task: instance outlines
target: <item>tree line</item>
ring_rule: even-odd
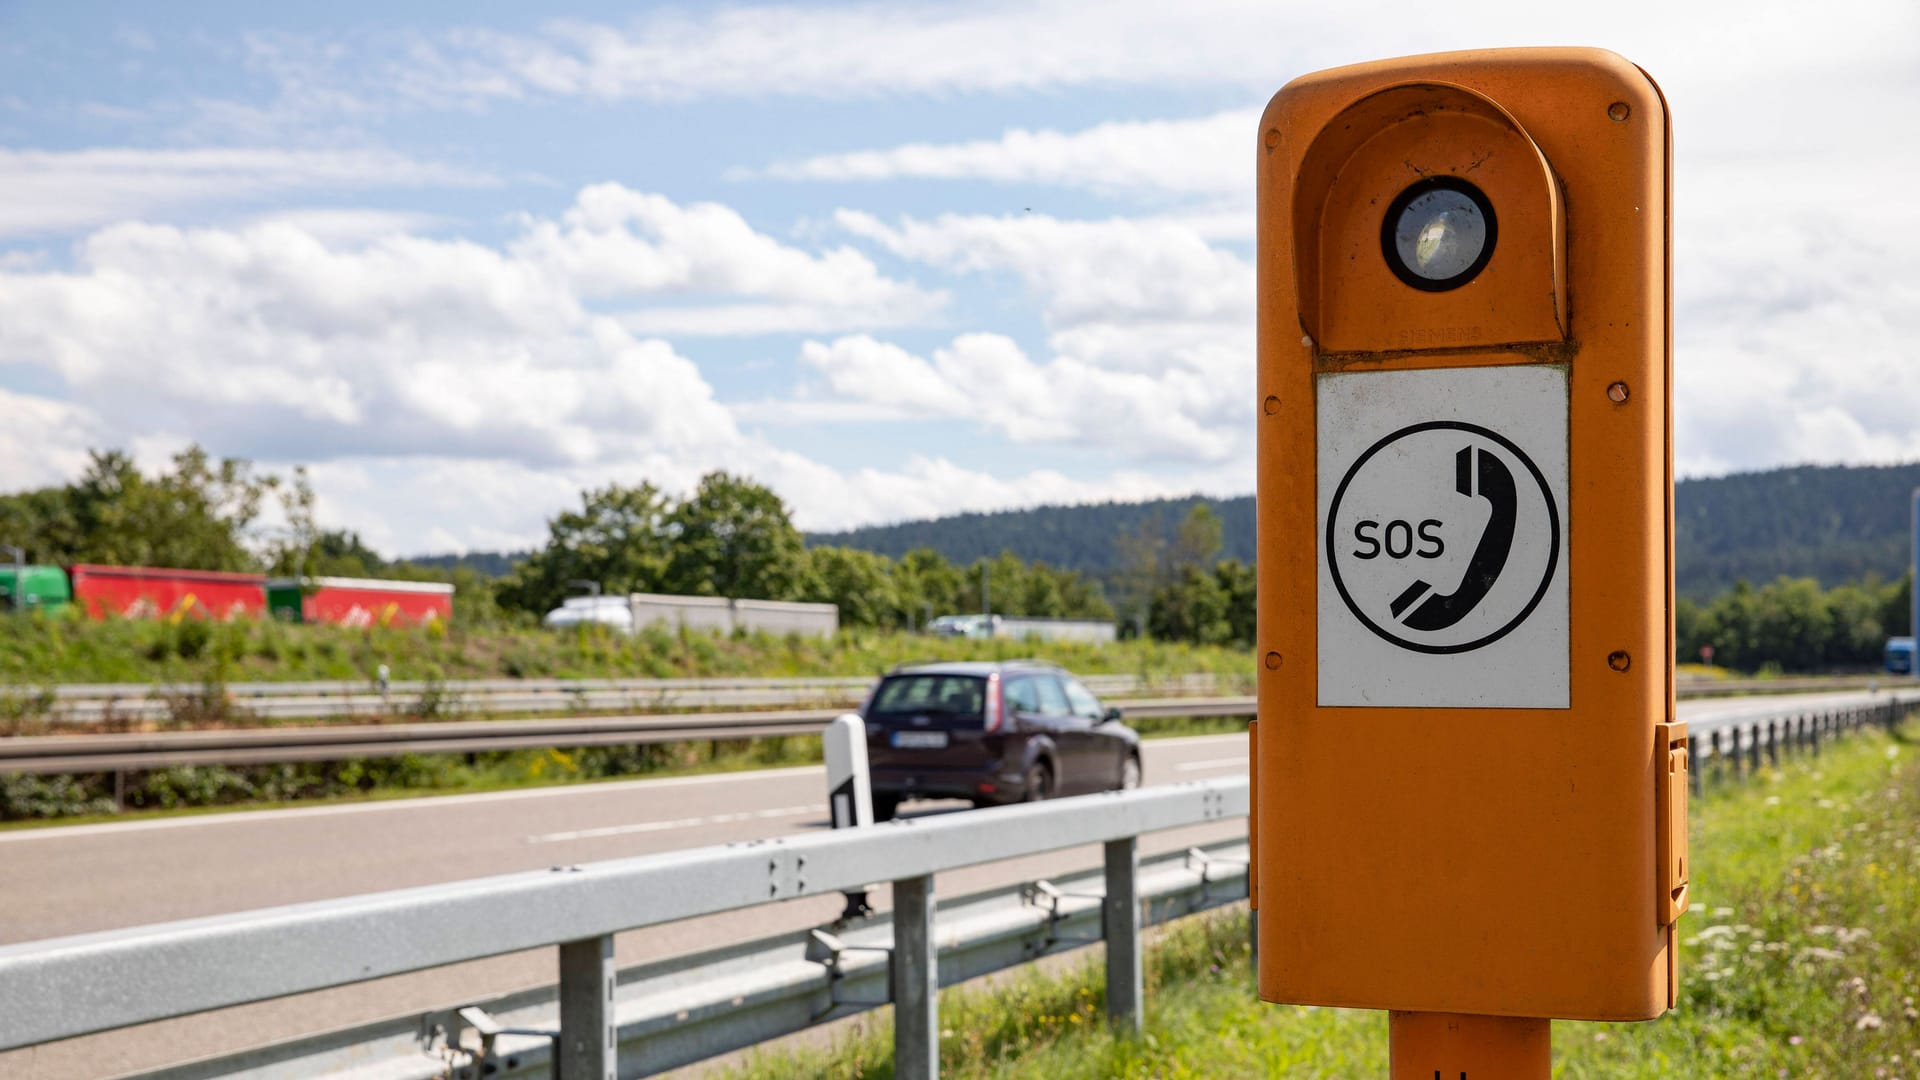
[[[1212,498],[1196,495],[1134,502],[1110,502],[956,514],[930,520],[861,527],[840,532],[810,535],[809,543],[849,546],[897,557],[914,548],[929,547],[960,563],[1008,550],[1107,580],[1137,569],[1127,560],[1132,553],[1116,547],[1115,538],[1142,533],[1169,535],[1196,506],[1205,505],[1222,526],[1219,555],[1249,563],[1254,559],[1255,539],[1253,497]]]
[[[1782,577],[1756,589],[1744,580],[1705,604],[1681,598],[1675,608],[1676,658],[1682,662],[1701,662],[1704,648],[1711,648],[1712,664],[1747,671],[1770,669],[1799,672],[1880,666],[1887,638],[1911,633],[1911,602],[1913,582],[1911,573],[1892,583],[1875,579],[1823,589],[1813,577]]]
[[[1746,671],[1769,669],[1802,672],[1879,667],[1888,637],[1911,634],[1912,574],[1891,582],[1875,578],[1823,588],[1815,577],[1780,577],[1758,588],[1742,580],[1706,602],[1681,596],[1675,606],[1675,649],[1679,662],[1700,662],[1709,647],[1714,664]],[[1137,603],[1145,631],[1157,638],[1212,644],[1253,645],[1256,593],[1254,567],[1235,559],[1216,559],[1222,521],[1202,502],[1169,530],[1151,519],[1119,539],[1122,608]]]
[[[683,499],[645,482],[585,491],[578,506],[550,518],[545,543],[495,579],[465,567],[427,566],[383,558],[351,531],[325,528],[317,521],[315,496],[303,468],[282,475],[261,471],[240,458],[215,459],[195,445],[176,454],[169,465],[148,476],[122,451],[93,451],[81,476],[71,484],[0,496],[0,542],[22,546],[37,563],[139,565],[299,576],[334,576],[449,581],[457,588],[456,618],[468,622],[544,614],[591,584],[608,594],[650,592],[835,603],[848,627],[917,628],[940,614],[982,611],[1033,616],[1111,619],[1114,612],[1098,582],[1079,573],[1021,559],[1008,551],[963,565],[923,548],[896,558],[839,546],[807,547],[783,500],[768,487],[725,472],[710,473]],[[261,517],[273,505],[280,523],[264,529]]]
[[[1680,594],[1705,604],[1732,588],[1736,581],[1771,582],[1782,576],[1816,578],[1824,588],[1864,581],[1876,573],[1885,582],[1903,573],[1909,558],[1909,497],[1920,484],[1920,463],[1888,466],[1803,466],[1679,481],[1674,490],[1676,579]],[[934,520],[865,527],[816,537],[816,541],[864,548],[895,556],[914,547],[928,546],[960,561],[1006,549],[1109,580],[1135,570],[1113,539],[1157,526],[1164,534],[1195,506],[1206,503],[1223,524],[1221,555],[1250,565],[1256,557],[1255,505],[1252,496],[1207,500],[1197,496],[1135,503],[1106,503],[952,515]]]
[[[316,519],[314,495],[303,469],[277,475],[188,446],[154,475],[143,474],[123,451],[96,451],[74,483],[0,497],[0,542],[25,547],[36,562],[152,565],[192,569],[450,581],[459,591],[456,618],[468,623],[538,617],[591,582],[607,593],[650,592],[834,603],[847,627],[918,628],[937,615],[979,611],[1028,616],[1117,619],[1123,633],[1192,643],[1252,646],[1255,630],[1256,578],[1251,560],[1220,557],[1228,521],[1204,500],[1155,503],[1110,537],[1112,573],[1103,578],[1023,558],[1006,549],[962,563],[924,545],[893,556],[836,544],[807,545],[782,498],[760,483],[721,471],[709,474],[684,498],[644,482],[581,492],[580,504],[549,519],[545,542],[501,577],[385,559],[350,531],[323,528]],[[1876,578],[1825,588],[1813,577],[1780,577],[1757,588],[1742,580],[1707,601],[1681,597],[1675,610],[1676,652],[1681,662],[1696,661],[1709,645],[1715,664],[1749,671],[1771,666],[1793,672],[1878,665],[1887,637],[1910,633],[1911,574],[1893,582]],[[281,524],[264,530],[259,523],[271,500]]]
[[[962,566],[927,548],[909,550],[897,558],[838,545],[807,547],[783,500],[770,489],[747,478],[716,471],[705,476],[687,497],[675,498],[651,484],[615,485],[582,493],[582,506],[551,518],[545,545],[517,564],[496,590],[502,606],[532,612],[549,610],[590,581],[609,594],[642,592],[834,603],[844,626],[913,629],[942,614],[983,611],[1031,616],[1112,619],[1113,611],[1098,583],[1078,573],[1023,560],[1008,551]]]

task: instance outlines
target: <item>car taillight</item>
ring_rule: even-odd
[[[1000,729],[1004,710],[1004,703],[1002,699],[1000,674],[994,673],[988,676],[986,689],[985,712],[985,731],[994,732]]]

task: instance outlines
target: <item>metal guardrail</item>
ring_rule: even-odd
[[[1753,777],[1765,765],[1777,767],[1783,753],[1819,754],[1822,743],[1838,735],[1870,724],[1892,729],[1900,720],[1920,706],[1920,695],[1894,693],[1879,701],[1819,710],[1790,710],[1780,714],[1729,723],[1707,724],[1689,732],[1690,764],[1688,782],[1693,793],[1701,793],[1708,784]]]
[[[832,705],[858,702],[876,682],[872,676],[642,679],[513,679],[392,682],[384,687],[363,681],[130,684],[61,684],[42,687],[20,686],[10,692],[20,711],[58,723],[79,724],[165,720],[185,705],[202,707],[210,695],[235,714],[264,720],[406,715],[427,710],[473,714],[503,714],[564,710],[573,713],[721,708],[747,709],[797,705]],[[1099,695],[1139,695],[1145,693],[1209,693],[1218,683],[1212,674],[1198,673],[1152,680],[1133,674],[1085,675],[1080,680]]]
[[[823,725],[847,708],[828,709],[550,718],[540,719],[222,729],[191,731],[0,737],[0,773],[71,774],[123,772],[202,764],[263,764],[436,753],[459,753],[533,748],[652,743],[817,734]],[[1204,698],[1195,697],[1114,702],[1128,717],[1252,716],[1256,710],[1254,697]]]
[[[615,1020],[621,1075],[658,1073],[867,1011],[888,1002],[893,919],[884,914],[819,930],[795,932],[619,971]],[[458,1003],[336,1031],[138,1074],[139,1080],[307,1077],[376,1071],[383,1080],[435,1080],[444,1076],[548,1077],[553,1064],[551,1033],[559,1023],[559,994],[550,986]],[[937,977],[943,987],[1103,940],[1104,868],[1009,886],[940,902]],[[1246,898],[1248,849],[1242,840],[1142,859],[1136,889],[1144,926],[1156,925]]]
[[[203,703],[210,693],[235,714],[262,719],[314,719],[340,717],[405,715],[428,710],[474,714],[504,714],[565,710],[571,712],[642,712],[704,708],[754,709],[792,705],[830,705],[857,702],[874,684],[870,676],[836,677],[651,679],[513,679],[393,682],[384,688],[362,681],[242,682],[210,687],[204,684],[69,684],[16,687],[9,692],[19,710],[59,723],[139,722],[169,719],[185,704]],[[1676,687],[1680,697],[1860,689],[1889,683],[1888,676],[1854,676],[1757,679],[1684,679]],[[1218,678],[1205,672],[1149,681],[1133,674],[1086,675],[1081,680],[1099,695],[1208,694],[1220,689]]]
[[[1680,678],[1676,684],[1676,694],[1682,698],[1700,698],[1735,695],[1795,693],[1879,689],[1906,683],[1911,684],[1912,680],[1885,673],[1874,674],[1756,678]]]
[[[895,1017],[896,1076],[909,1079],[937,1074],[939,957],[933,874],[1095,843],[1105,845],[1104,892],[1099,901],[1108,950],[1107,1001],[1118,1019],[1138,1025],[1142,988],[1138,836],[1164,830],[1247,816],[1248,783],[1235,777],[899,821],[878,826],[636,857],[0,947],[0,1050],[535,948],[558,949],[558,1028],[550,1034],[558,1078],[643,1075],[652,1063],[631,1062],[616,1071],[623,1004],[612,959],[614,933],[704,915],[893,882],[888,984]],[[468,1021],[486,1050],[504,1028],[478,1013]]]
[[[816,733],[819,727],[846,709],[842,707],[731,712],[556,717],[518,720],[446,721],[367,725],[296,726],[182,731],[15,736],[0,738],[0,774],[116,773],[191,765],[240,765],[343,760],[348,758],[768,737]],[[1234,717],[1256,715],[1256,699],[1251,696],[1213,697],[1194,696],[1115,701],[1127,718]],[[1141,682],[1134,676],[1099,676],[1089,680],[1105,694]],[[1181,686],[1198,686],[1195,676],[1187,676]],[[1769,688],[1786,680],[1761,680]]]

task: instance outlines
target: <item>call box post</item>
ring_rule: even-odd
[[[1339,68],[1298,78],[1273,97],[1259,131],[1259,720],[1253,737],[1255,877],[1261,996],[1268,1001],[1391,1010],[1394,1076],[1547,1074],[1547,1019],[1643,1020],[1670,1008],[1678,986],[1674,926],[1686,900],[1686,728],[1674,721],[1671,556],[1670,140],[1666,104],[1650,77],[1617,55],[1593,49],[1520,49],[1441,54]]]

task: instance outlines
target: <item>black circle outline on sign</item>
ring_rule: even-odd
[[[1378,636],[1397,646],[1414,651],[1439,655],[1468,652],[1492,643],[1505,636],[1526,620],[1544,597],[1557,567],[1560,542],[1560,525],[1557,507],[1549,483],[1535,463],[1511,440],[1486,428],[1460,421],[1439,420],[1424,422],[1400,429],[1382,438],[1360,456],[1348,470],[1337,487],[1329,505],[1325,538],[1327,563],[1331,578],[1344,603],[1360,622]],[[1550,528],[1549,556],[1540,584],[1529,601],[1515,617],[1499,629],[1474,641],[1452,645],[1434,645],[1408,641],[1389,633],[1364,614],[1348,592],[1339,570],[1336,549],[1336,527],[1339,507],[1350,482],[1371,457],[1389,445],[1405,437],[1426,431],[1443,429],[1463,431],[1484,437],[1504,448],[1526,467],[1541,491],[1547,510]]]
[[[1445,175],[1425,178],[1404,189],[1391,203],[1382,221],[1381,232],[1382,253],[1391,271],[1405,284],[1425,292],[1445,292],[1462,286],[1475,279],[1490,261],[1498,240],[1498,224],[1492,203],[1478,187],[1459,177]],[[1399,254],[1397,239],[1399,221],[1412,202],[1422,196],[1438,190],[1452,191],[1466,197],[1482,216],[1485,227],[1484,245],[1468,267],[1452,276],[1439,279],[1424,277],[1408,266]]]

